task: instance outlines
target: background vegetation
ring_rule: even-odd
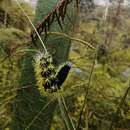
[[[99,6],[94,4],[94,1],[80,2],[80,14],[75,14],[74,12],[73,3],[68,6],[68,13],[72,21],[71,21],[66,18],[63,32],[58,25],[57,20],[51,28],[51,31],[62,33],[62,36],[56,35],[49,36],[46,41],[47,48],[52,55],[56,66],[58,66],[66,61],[70,61],[72,64],[72,69],[66,81],[59,92],[45,96],[41,96],[35,84],[36,84],[35,75],[33,70],[34,66],[32,65],[33,61],[34,52],[26,52],[30,49],[36,49],[30,41],[30,32],[32,28],[26,17],[19,8],[15,1],[11,0],[1,0],[0,3],[0,129],[5,130],[74,130],[130,130],[130,88],[129,84],[130,80],[130,31],[130,17],[129,13],[130,9],[128,6],[123,6],[120,2],[122,1],[116,1],[116,3],[111,3],[110,7]],[[59,0],[51,0],[45,1],[38,0],[35,14],[34,10],[26,3],[22,1],[21,5],[29,17],[35,24],[44,18],[56,4]],[[63,37],[63,33],[67,33],[69,37]],[[74,18],[75,15],[79,17],[77,22]],[[41,42],[37,41],[39,49]],[[70,28],[74,29],[70,32]],[[88,45],[92,45],[91,49]],[[73,21],[76,21],[75,26]]]

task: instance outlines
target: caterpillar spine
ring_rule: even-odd
[[[55,92],[60,89],[62,85],[66,79],[69,72],[71,68],[71,65],[68,63],[65,64],[60,67],[59,68],[57,72],[56,69],[53,64],[53,61],[51,56],[47,54],[45,54],[39,53],[41,54],[37,54],[35,58],[34,71],[35,69],[35,76],[37,81],[37,85],[40,92],[40,93],[44,94],[42,93],[48,92],[50,93]]]

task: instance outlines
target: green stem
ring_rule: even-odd
[[[92,77],[94,70],[96,57],[96,52],[95,55],[92,66],[90,73],[88,84],[88,86],[87,86],[85,95],[83,105],[80,112],[79,117],[78,124],[76,130],[79,130],[80,128],[80,126],[81,122],[84,109],[86,105],[86,102],[89,90],[91,83]]]
[[[58,101],[61,112],[61,114],[64,120],[65,124],[67,128],[67,130],[76,130],[73,123],[72,119],[70,117],[66,104],[63,96],[59,96],[61,97],[58,97]]]
[[[70,36],[67,34],[59,32],[49,32],[46,34],[51,35],[55,35],[62,36],[68,39],[82,43],[84,45],[88,46],[90,49],[95,50],[95,47],[93,46],[89,43],[81,39],[75,38],[71,36]],[[43,33],[43,35],[44,35],[44,34]]]
[[[130,90],[130,84],[129,86],[126,90],[123,97],[122,98],[120,103],[117,108],[116,115],[118,115],[120,111],[120,110],[124,104],[125,101],[128,94]],[[115,122],[112,120],[110,124],[110,126],[109,130],[112,130],[114,125],[115,125]]]

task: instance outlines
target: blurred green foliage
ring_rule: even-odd
[[[129,16],[129,8],[123,8],[123,11],[118,20],[117,26],[113,28],[113,24],[114,10],[111,9],[106,21],[103,21],[102,17],[104,12],[104,7],[95,7],[95,9],[85,15],[83,11],[80,15],[80,19],[79,26],[75,28],[75,32],[73,35],[74,37],[82,39],[92,44],[97,50],[96,65],[95,65],[91,83],[85,103],[86,105],[83,111],[82,119],[80,127],[81,130],[109,130],[111,122],[114,122],[114,129],[119,130],[130,130],[130,93],[129,93],[117,114],[118,107],[125,92],[129,85],[130,79],[130,45],[129,41],[130,41],[129,31],[130,27]],[[13,5],[13,7],[9,9],[14,11],[12,12],[17,12],[16,15],[6,10],[9,18],[13,18],[14,23],[7,22],[6,29],[4,23],[0,21],[0,92],[0,129],[5,130],[10,129],[11,122],[16,126],[13,126],[14,130],[22,130],[28,125],[27,122],[32,120],[40,110],[43,107],[42,104],[49,103],[48,100],[41,98],[38,91],[31,88],[25,89],[22,86],[25,86],[28,81],[35,83],[34,73],[32,73],[33,66],[29,65],[33,58],[28,55],[23,55],[26,53],[16,53],[12,51],[16,46],[23,44],[27,44],[28,35],[28,31],[31,26],[27,23],[26,19],[17,7]],[[76,127],[79,118],[79,114],[81,110],[82,106],[84,102],[85,90],[88,86],[88,81],[92,64],[94,57],[94,52],[86,46],[79,43],[73,41],[70,50],[69,57],[69,61],[73,62],[73,67],[65,83],[62,87],[61,93],[65,97],[67,97],[66,103],[67,105],[68,111],[73,121]],[[46,111],[39,116],[36,121],[32,123],[30,130],[37,129],[35,130],[40,130],[47,125],[46,129],[51,127],[51,130],[65,130],[67,129],[64,121],[61,116],[59,107],[55,105],[56,109],[53,111],[55,103],[47,106]],[[26,58],[26,69],[24,69],[24,73],[22,75],[24,81],[23,83],[21,79],[21,88],[19,85],[18,80],[21,76],[21,59]],[[31,13],[31,17],[32,19],[33,12],[25,3],[23,6],[27,12]],[[3,21],[4,15],[1,13],[5,13],[5,8],[0,7],[2,11],[0,11],[0,16]],[[12,121],[12,112],[16,112],[17,117],[13,117],[14,121],[13,123]],[[43,18],[38,13],[39,11],[35,14],[40,16],[35,20],[38,21]],[[47,6],[45,5],[48,11],[50,11],[53,5]],[[47,42],[50,42],[50,48],[53,47],[50,37]],[[59,57],[59,51],[56,56]],[[43,119],[46,114],[46,120]],[[51,118],[52,122],[48,122]],[[45,13],[46,16],[45,10],[41,10]],[[58,1],[54,1],[52,4]],[[59,58],[55,58],[56,61]],[[39,0],[40,4],[42,2]],[[15,27],[15,22],[17,23]],[[49,113],[53,113],[52,115]]]
[[[35,77],[34,68],[33,64],[34,60],[35,53],[30,52],[26,53],[21,61],[20,72],[21,70],[21,76],[19,81],[20,87],[25,86],[32,86],[28,89],[24,89],[21,91],[19,91],[16,99],[21,101],[22,102],[17,102],[17,100],[14,104],[14,109],[12,119],[13,117],[12,125],[12,129],[21,130],[21,129],[40,130],[46,130],[50,129],[55,109],[57,105],[57,101],[54,100],[55,101],[51,102],[44,110],[44,106],[49,103],[51,98],[53,99],[53,96],[48,97],[46,96],[47,95],[43,96],[40,95],[36,85],[36,81]],[[54,37],[48,36],[47,40],[45,42],[46,46],[50,53],[51,54],[53,55],[55,64],[57,66],[61,63],[65,62],[67,60],[70,46],[70,40],[67,39],[63,37]],[[57,0],[44,1],[39,0],[37,4],[36,13],[35,20],[34,18],[35,24],[36,24],[41,21],[42,21],[45,16],[56,6],[57,2]],[[65,19],[65,23],[64,27],[63,32],[70,33],[72,24],[70,23],[68,19]],[[68,10],[67,9],[68,14],[72,19],[74,14],[74,6],[69,6]],[[57,22],[55,21],[52,26],[50,30],[59,31],[57,32],[61,31]],[[38,39],[37,41],[37,45],[39,50],[41,50],[41,44]],[[33,46],[28,49],[32,49],[36,50],[38,49]],[[72,10],[71,13],[69,10]],[[30,98],[29,99],[29,100],[26,99]],[[54,50],[54,55],[53,53]],[[40,116],[39,114],[40,111]]]
[[[12,107],[14,102],[17,95],[17,90],[19,90],[19,85],[18,80],[21,74],[20,73],[20,60],[22,57],[24,53],[21,53],[17,51],[27,46],[28,40],[28,31],[30,27],[29,26],[26,21],[27,21],[25,17],[19,15],[23,13],[20,13],[19,9],[16,5],[14,1],[0,1],[1,2],[0,5],[0,129],[4,130],[5,129],[10,127],[10,124],[12,120],[11,116],[12,112]],[[33,16],[33,12],[30,6],[26,4],[21,5],[23,6],[29,15],[31,14],[31,18]],[[5,13],[7,13],[7,17],[6,18]],[[11,6],[6,6],[9,5]],[[6,27],[5,25],[6,22]]]

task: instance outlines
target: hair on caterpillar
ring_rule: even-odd
[[[39,88],[40,93],[45,93],[45,91],[50,93],[55,92],[60,89],[62,85],[66,79],[71,68],[71,65],[69,63],[65,63],[65,64],[59,67],[58,71],[56,71],[56,69],[53,64],[53,61],[51,56],[47,54],[44,54],[40,53],[35,56],[35,62],[34,66],[35,74],[37,82],[38,90]]]
[[[45,91],[49,91],[51,88],[51,83],[50,76],[51,78],[54,74],[55,76],[56,71],[55,73],[55,69],[52,63],[53,61],[52,62],[52,57],[48,54],[38,53],[35,57],[35,63],[34,65],[35,75],[37,82],[38,89],[39,89],[41,94],[42,93]]]

